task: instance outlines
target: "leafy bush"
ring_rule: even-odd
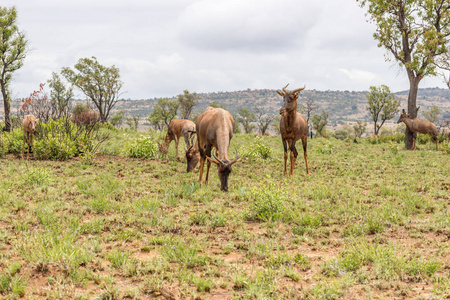
[[[123,151],[123,154],[130,157],[139,158],[153,159],[157,157],[158,153],[158,147],[156,142],[149,136],[145,137],[142,137],[136,140],[129,142],[125,142],[125,147]]]
[[[270,185],[264,188],[256,188],[251,191],[248,196],[248,200],[252,202],[249,212],[247,214],[247,218],[251,220],[259,220],[264,221],[277,220],[281,220],[285,215],[285,208],[287,197],[284,191],[277,189],[274,185]]]
[[[8,153],[20,154],[22,150],[23,142],[23,137],[22,130],[18,128],[16,128],[11,132],[5,132],[1,134],[0,139],[0,157],[2,157]]]
[[[349,136],[349,132],[348,131],[344,129],[339,129],[341,130],[337,130],[333,133],[333,137],[337,139],[344,140]]]
[[[272,157],[272,150],[263,144],[261,138],[257,137],[255,143],[253,144],[248,145],[248,147],[245,146],[241,147],[242,157],[246,157],[252,159],[257,159],[259,158],[264,159],[268,159]]]
[[[444,141],[441,145],[440,143],[440,149],[443,151],[445,152],[443,153],[450,154],[450,141]]]
[[[392,134],[376,136],[371,136],[367,139],[370,144],[376,144],[393,142],[400,143],[404,143],[405,139],[405,137],[404,133],[395,133],[397,134]]]
[[[77,156],[83,153],[88,152],[94,153],[100,144],[110,137],[107,131],[101,131],[98,124],[91,124],[87,126],[78,126],[67,118],[61,118],[56,120],[51,119],[47,124],[40,124],[34,144],[34,148],[35,156],[39,159],[66,160],[72,157]]]

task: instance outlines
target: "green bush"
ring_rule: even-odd
[[[405,139],[405,137],[404,133],[394,133],[396,134],[391,134],[376,136],[371,136],[366,140],[371,144],[377,144],[393,142],[400,143],[404,143]]]
[[[8,153],[20,154],[22,150],[23,144],[23,134],[21,129],[17,128],[16,128],[11,132],[5,132],[1,134],[0,139],[0,157],[2,157]]]
[[[268,159],[272,157],[272,150],[263,144],[261,138],[257,137],[255,143],[249,145],[248,147],[244,146],[240,148],[241,153],[242,157],[244,157],[252,159],[257,159],[259,158],[264,159]]]
[[[337,130],[333,133],[333,137],[337,139],[344,140],[349,136],[349,132],[348,131],[344,129],[339,129],[341,130]]]
[[[156,142],[149,136],[145,137],[142,137],[136,140],[129,142],[125,142],[125,147],[122,153],[126,156],[137,158],[141,158],[152,159],[157,158],[158,152],[158,147]]]
[[[252,190],[248,196],[248,200],[253,203],[252,204],[247,214],[247,219],[252,220],[270,221],[271,220],[280,220],[284,218],[285,214],[287,197],[284,191],[277,189],[274,185],[270,185],[263,188],[256,188]]]

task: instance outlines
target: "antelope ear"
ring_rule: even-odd
[[[281,96],[284,97],[285,95],[286,94],[278,90],[275,91]]]

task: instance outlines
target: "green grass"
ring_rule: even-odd
[[[391,298],[445,298],[450,292],[450,249],[448,242],[450,231],[450,156],[444,151],[434,152],[432,144],[420,144],[420,151],[404,151],[402,145],[394,142],[373,144],[366,140],[346,145],[344,141],[323,138],[308,140],[308,156],[311,175],[307,177],[301,147],[293,178],[283,176],[283,148],[279,137],[236,134],[231,143],[230,156],[234,157],[234,148],[239,149],[242,159],[234,165],[229,180],[229,193],[221,192],[216,166],[211,166],[209,185],[198,186],[198,172],[186,174],[185,162],[176,162],[173,142],[169,147],[168,160],[152,153],[151,159],[125,157],[124,146],[147,136],[157,141],[162,134],[119,130],[104,144],[96,155],[60,161],[19,160],[11,154],[0,160],[0,298],[69,298],[140,299],[171,296],[182,299],[209,298],[214,295],[239,299],[284,299]],[[185,145],[180,142],[180,154]]]

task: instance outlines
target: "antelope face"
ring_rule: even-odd
[[[292,91],[289,91],[286,89],[288,85],[287,85],[282,89],[283,91],[276,90],[278,94],[283,97],[284,102],[282,107],[281,108],[279,113],[283,116],[285,112],[296,111],[297,107],[297,100],[301,91],[306,87],[296,89]]]
[[[194,149],[194,147],[192,147],[186,150],[187,169],[187,171],[188,173],[194,170],[196,166],[199,161],[199,151]]]
[[[34,120],[30,120],[29,125],[29,130],[31,133],[35,133],[37,126],[37,122],[38,124],[39,119],[32,119]]]
[[[223,163],[219,165],[218,166],[218,173],[221,184],[221,186],[220,190],[223,191],[227,192],[228,190],[228,180],[229,176],[232,171],[232,168],[230,162],[226,160],[225,160],[221,162]]]
[[[294,110],[296,110],[297,106],[297,102],[298,94],[285,94],[283,97],[284,101],[283,105],[280,109],[280,115],[284,115],[286,111],[287,112]]]
[[[402,122],[407,118],[409,117],[409,114],[405,113],[401,113],[399,120],[398,119],[397,124],[401,123]]]
[[[163,144],[158,143],[158,145],[159,151],[165,155],[167,155],[168,151],[168,148],[165,143]]]

